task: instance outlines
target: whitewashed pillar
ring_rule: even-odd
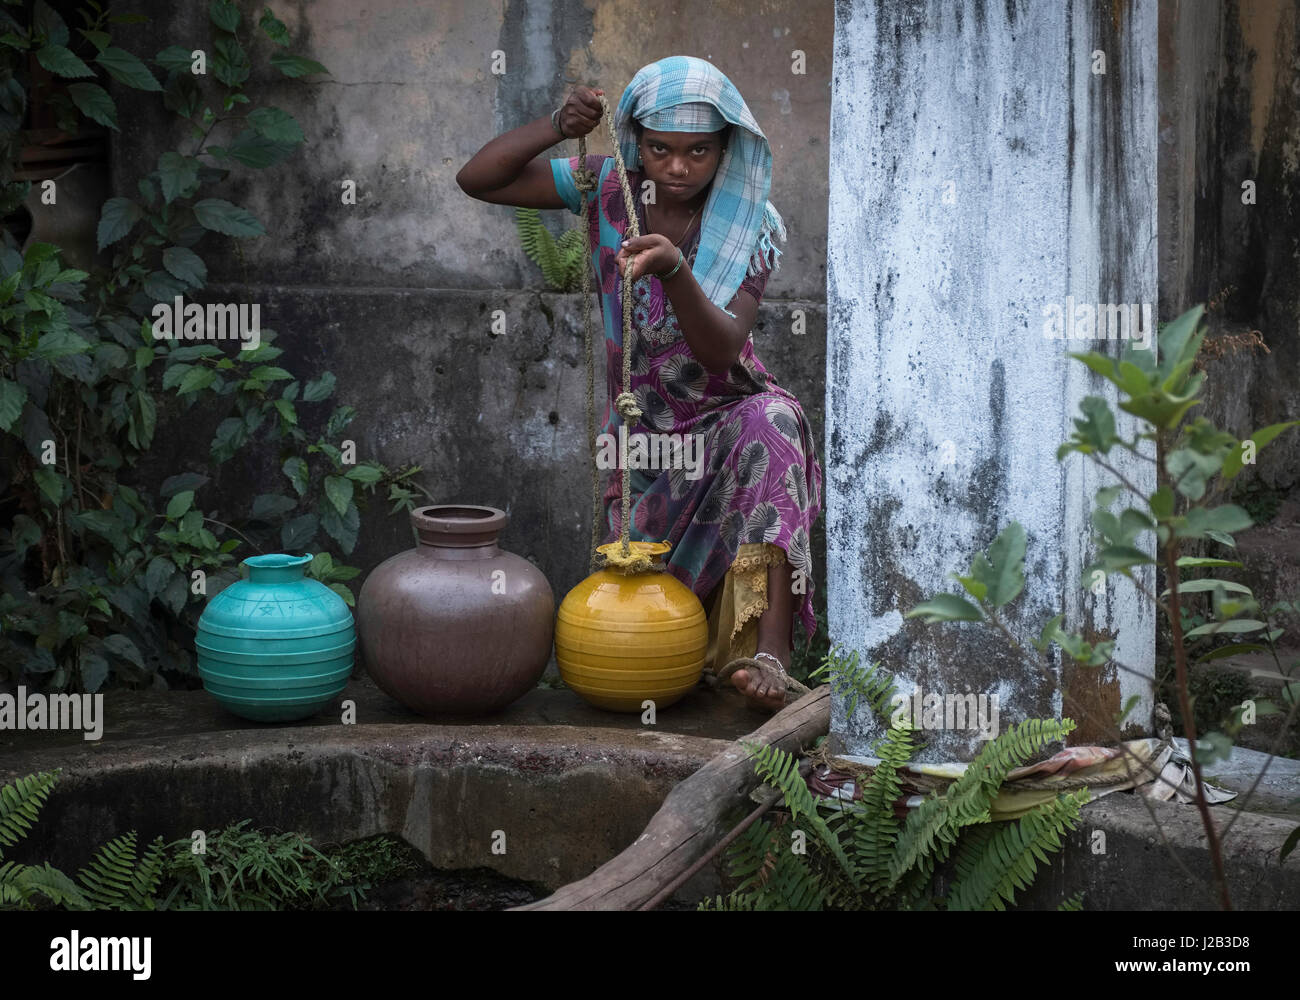
[[[902,692],[996,696],[1001,728],[1029,717],[1072,716],[1081,724],[1070,742],[1112,742],[1101,727],[1132,693],[1143,700],[1128,718],[1128,734],[1147,731],[1152,684],[1117,667],[1078,669],[1059,655],[1045,668],[1016,658],[993,629],[978,625],[926,625],[902,615],[933,594],[961,590],[954,579],[1011,519],[1027,530],[1026,586],[1009,625],[1024,641],[1036,636],[1043,621],[1063,610],[1065,629],[1117,640],[1116,659],[1150,676],[1154,668],[1155,608],[1118,575],[1100,595],[1081,588],[1081,573],[1093,553],[1089,518],[1093,493],[1113,481],[1081,455],[1055,460],[1085,394],[1116,400],[1112,387],[1065,352],[1095,350],[1119,356],[1123,341],[1046,339],[1043,326],[1052,305],[1085,320],[1085,305],[1156,305],[1157,11],[1154,0],[1132,2],[899,4],[888,0],[838,0],[836,7],[829,218],[826,449],[829,626],[832,638],[898,675]],[[835,747],[861,754],[882,729],[861,705],[850,719],[837,699],[831,720]],[[926,731],[925,761],[966,761],[983,745],[976,730]],[[1154,465],[1114,450],[1110,457],[1142,490],[1154,490]],[[1063,709],[1063,689],[1089,708],[1089,721]],[[1119,435],[1132,437],[1136,424],[1116,408]],[[1138,575],[1153,590],[1153,567]]]

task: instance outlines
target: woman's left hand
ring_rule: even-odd
[[[646,274],[663,274],[671,270],[678,264],[680,249],[661,234],[648,234],[623,242],[616,258],[616,267],[619,275],[623,277],[629,260],[633,260],[633,281]]]

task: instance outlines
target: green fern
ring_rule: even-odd
[[[1076,827],[1081,807],[1091,795],[1085,786],[1074,793],[1063,793],[1017,820],[1003,824],[1000,829],[973,840],[971,849],[960,853],[955,861],[958,877],[949,894],[948,909],[953,910],[1003,910],[1008,903],[1014,904],[1014,891],[1026,889],[1032,882],[1038,861],[1047,862],[1046,852],[1060,850],[1063,831]]]
[[[39,773],[17,779],[11,784],[0,787],[0,847],[13,846],[29,832],[57,780],[59,771]]]
[[[34,897],[43,896],[53,904],[82,908],[85,901],[75,884],[61,872],[48,865],[31,866],[13,862],[3,862],[3,852],[0,852],[0,903],[0,908],[34,909]],[[0,846],[14,846],[30,831],[56,782],[60,772],[56,770],[18,778],[12,783],[0,787]]]
[[[723,911],[727,912],[744,911],[750,911],[754,909],[753,902],[750,897],[732,894],[728,896],[715,896],[712,900],[708,899],[702,900],[697,907],[697,911]]]
[[[833,834],[819,813],[816,802],[799,770],[799,762],[797,758],[771,745],[755,745],[745,743],[752,756],[756,773],[768,785],[780,790],[785,805],[790,811],[795,822],[806,821],[821,842],[831,853],[851,882],[858,884],[857,870],[845,851],[837,836]]]
[[[52,904],[76,910],[90,909],[90,905],[76,885],[62,872],[47,863],[39,866],[30,866],[7,862],[0,866],[0,908],[33,909],[32,900],[37,895],[43,896]]]
[[[536,208],[516,208],[516,223],[521,243],[526,254],[539,266],[545,279],[551,287],[559,291],[572,291],[580,287],[581,273],[586,253],[584,235],[579,229],[567,229],[557,241],[545,227]]]
[[[1031,719],[1010,728],[984,746],[959,779],[947,788],[943,796],[934,793],[910,813],[898,838],[895,854],[890,863],[890,887],[896,887],[908,873],[917,872],[906,888],[906,896],[913,897],[919,881],[927,881],[935,866],[945,861],[962,828],[973,824],[989,822],[991,804],[1010,771],[1022,764],[1049,743],[1063,739],[1076,725],[1071,719],[1051,720]]]
[[[1074,894],[1061,902],[1058,906],[1058,911],[1083,911],[1083,905],[1084,893],[1081,891]]]
[[[760,818],[737,839],[728,854],[729,874],[741,883],[728,899],[737,908],[752,910],[822,910],[834,892],[832,882],[808,860],[808,855],[795,853],[792,839],[784,835],[783,830]]]
[[[898,773],[912,757],[914,745],[910,723],[890,728],[879,748],[880,763],[864,788],[859,808],[848,812],[849,820],[848,831],[862,883],[877,899],[883,894],[890,881],[889,867],[899,829],[899,822],[894,813],[894,804],[902,793],[901,782]]]
[[[859,702],[866,702],[883,721],[887,716],[886,708],[895,693],[895,680],[889,672],[879,669],[879,662],[872,663],[864,667],[859,664],[859,653],[856,649],[847,654],[837,645],[832,647],[823,660],[820,666],[809,674],[810,681],[825,677],[832,688],[833,695],[840,699],[847,699],[846,713],[852,717]]]
[[[815,798],[799,773],[797,758],[774,747],[746,744],[760,779],[779,791],[794,822],[813,831],[807,854],[796,854],[771,822],[760,820],[735,840],[726,852],[729,871],[740,883],[731,895],[701,904],[703,910],[826,909],[896,908],[901,909],[1004,909],[1033,880],[1039,862],[1061,848],[1063,831],[1074,828],[1088,789],[1044,803],[1011,824],[990,822],[991,806],[1009,772],[1050,743],[1062,739],[1076,727],[1072,720],[1030,720],[1012,727],[984,747],[960,778],[941,793],[931,792],[900,826],[893,809],[902,792],[901,772],[915,752],[915,734],[910,724],[891,727],[879,744],[880,763],[863,786],[861,801],[855,804]],[[955,848],[956,879],[948,901],[932,898],[931,888],[936,870]]]
[[[165,847],[161,837],[152,842],[137,863],[136,833],[132,831],[104,844],[86,867],[78,873],[82,891],[91,908],[130,911],[155,909],[154,894],[162,880],[166,864]]]

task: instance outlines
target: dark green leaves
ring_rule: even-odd
[[[328,73],[327,69],[318,62],[306,58],[289,55],[285,53],[277,52],[272,54],[270,61],[271,65],[281,71],[285,76],[294,78],[315,73]]]
[[[100,52],[94,59],[117,81],[135,89],[147,91],[162,91],[162,87],[143,62],[133,54],[116,47],[109,47]]]
[[[1046,622],[1037,640],[1031,640],[1031,644],[1041,652],[1046,652],[1053,642],[1059,646],[1066,655],[1077,662],[1090,666],[1101,666],[1106,664],[1113,655],[1115,642],[1110,640],[1102,641],[1094,645],[1084,640],[1081,636],[1063,631],[1060,627],[1064,616],[1059,614]]]
[[[921,617],[926,624],[951,621],[981,621],[983,616],[979,609],[958,595],[948,594],[940,594],[918,605],[908,612],[904,617],[908,618]]]
[[[1248,447],[1243,441],[1234,448],[1230,449],[1222,464],[1222,473],[1225,481],[1230,481],[1242,471],[1248,457],[1252,465],[1256,453],[1290,427],[1300,426],[1300,421],[1289,421],[1268,426],[1253,433],[1247,440],[1252,444]]]
[[[205,263],[193,251],[183,247],[169,247],[162,253],[162,262],[167,271],[179,280],[192,287],[201,288],[206,284],[207,274]]]
[[[199,184],[198,172],[201,164],[198,159],[173,151],[167,151],[160,155],[157,170],[165,202],[169,204],[179,198],[190,197],[198,190]]]
[[[97,247],[102,249],[125,236],[142,216],[142,211],[139,205],[130,199],[119,197],[115,197],[107,200],[104,204],[97,230]]]
[[[954,575],[966,591],[982,605],[995,609],[1005,606],[1019,596],[1025,584],[1023,570],[1027,539],[1022,525],[1013,521],[1001,532],[990,546],[987,555],[977,552],[972,560],[969,575]],[[941,594],[917,606],[906,614],[905,618],[920,617],[927,623],[943,621],[978,621],[985,617],[980,609],[958,595]]]
[[[208,198],[195,203],[193,209],[197,220],[204,228],[231,236],[244,237],[265,235],[265,230],[257,219],[244,209],[222,199]]]
[[[27,392],[25,388],[17,383],[6,379],[0,379],[0,429],[11,432],[20,415],[27,397]]]
[[[154,62],[169,73],[174,72],[182,74],[187,74],[191,73],[193,62],[192,50],[178,45],[172,45],[158,52],[154,58]]]
[[[319,520],[315,514],[307,513],[285,523],[281,530],[281,547],[288,552],[300,551],[306,547],[315,536],[319,526]]]
[[[289,479],[299,496],[304,495],[307,491],[309,483],[309,475],[307,463],[300,457],[295,456],[286,460],[282,467],[282,471]]]
[[[77,107],[87,118],[116,131],[120,131],[116,118],[116,109],[112,98],[102,87],[92,83],[74,83],[67,86],[68,93]]]
[[[297,507],[297,501],[292,498],[279,494],[261,494],[255,498],[252,509],[252,517],[266,520],[275,520]]]
[[[273,43],[285,47],[289,42],[289,36],[286,26],[274,16],[269,8],[264,8],[259,23],[259,27]]]
[[[58,76],[69,78],[93,77],[95,72],[65,46],[51,44],[38,49],[35,54],[38,62],[44,69]]]
[[[1114,417],[1109,405],[1104,398],[1089,395],[1080,402],[1080,409],[1086,418],[1082,420],[1075,418],[1073,422],[1077,429],[1077,436],[1081,443],[1078,450],[1106,453],[1117,440]]]
[[[324,486],[326,497],[339,515],[345,515],[352,503],[354,485],[352,480],[345,477],[333,476],[327,476],[324,482]]]
[[[213,24],[224,32],[235,33],[240,23],[240,13],[237,7],[228,0],[212,0],[209,10],[209,15]]]
[[[258,134],[271,141],[291,143],[295,145],[304,141],[304,136],[300,126],[292,116],[280,109],[273,107],[263,107],[250,112],[248,116],[249,123]]]
[[[1183,524],[1177,531],[1180,538],[1189,539],[1211,537],[1211,532],[1230,533],[1248,528],[1254,523],[1247,512],[1239,506],[1229,504],[1214,508],[1192,508],[1188,511]]]
[[[251,65],[247,54],[234,36],[218,36],[214,42],[211,69],[214,76],[228,87],[238,87],[247,80],[251,72]]]
[[[333,393],[336,382],[335,376],[330,372],[325,372],[320,378],[309,381],[304,387],[302,396],[303,402],[317,402],[326,399]]]

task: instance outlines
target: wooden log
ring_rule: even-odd
[[[635,843],[585,878],[562,887],[549,897],[514,909],[527,910],[636,910],[701,857],[728,831],[723,818],[735,807],[745,805],[750,791],[760,783],[743,742],[772,745],[789,752],[797,752],[828,731],[831,699],[829,686],[821,686],[778,713],[755,732],[739,740],[673,789]]]

